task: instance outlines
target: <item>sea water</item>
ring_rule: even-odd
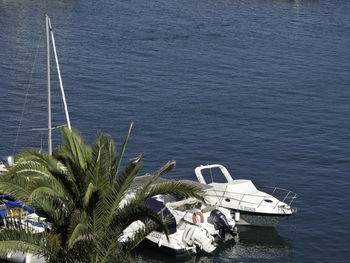
[[[250,179],[257,185],[277,186],[289,189],[298,194],[298,198],[293,204],[299,211],[276,228],[241,228],[237,239],[221,243],[213,254],[171,260],[176,262],[346,262],[349,257],[350,173],[350,1],[344,0],[109,0],[16,1],[0,0],[0,156],[12,155],[25,148],[31,147],[47,149],[47,132],[32,129],[47,127],[46,93],[45,34],[44,11],[51,16],[72,125],[80,130],[89,143],[93,142],[97,132],[101,130],[112,135],[119,150],[130,123],[134,122],[124,161],[144,152],[144,165],[141,173],[154,172],[169,160],[177,160],[177,167],[164,177],[195,180],[194,168],[202,164],[220,163],[227,167],[234,178]],[[57,79],[52,61],[52,104],[53,126],[63,125],[65,121]],[[142,248],[135,253],[136,262],[171,262],[168,256]],[[57,128],[53,133],[55,147],[60,143],[60,134]]]

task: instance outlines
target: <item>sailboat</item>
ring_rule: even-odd
[[[50,59],[50,38],[51,40],[52,48],[55,58],[56,65],[59,82],[65,113],[67,129],[71,129],[71,125],[70,120],[67,103],[66,101],[60,69],[56,48],[53,30],[52,31],[51,21],[48,15],[45,13],[46,29],[46,50],[47,72],[47,118],[48,124],[47,128],[41,129],[33,129],[36,130],[47,130],[48,134],[48,153],[52,156],[52,133],[53,127],[52,129],[51,108],[51,82]],[[5,172],[6,172],[8,167],[12,166],[14,164],[14,160],[13,156],[7,156],[4,160],[0,161],[0,175]]]
[[[51,83],[50,60],[50,38],[51,41],[55,58],[57,70],[65,112],[68,129],[71,129],[68,107],[66,102],[60,70],[52,27],[49,16],[45,13],[46,29],[46,45],[47,67],[47,105],[48,127],[44,129],[48,131],[48,153],[52,155],[52,129],[51,110]],[[40,223],[43,219],[36,215],[34,211],[26,210],[21,203],[13,202],[5,197],[0,202],[0,213],[3,218],[10,218],[23,225],[26,230],[35,233],[42,233],[47,227],[46,225]],[[46,261],[42,258],[28,253],[15,252],[17,253],[8,253],[5,255],[6,261],[12,262],[33,263],[43,263]],[[14,164],[14,160],[12,156],[8,156],[3,162],[0,162],[0,174],[7,171],[7,168]],[[35,129],[39,131],[43,129]]]

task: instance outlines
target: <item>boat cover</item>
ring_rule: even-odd
[[[157,212],[162,212],[162,214],[164,218],[168,216],[170,217],[170,221],[167,224],[168,229],[170,234],[172,234],[176,232],[176,221],[174,217],[170,212],[165,206],[163,202],[158,200],[154,198],[151,198],[145,201],[145,205],[153,209]],[[159,227],[156,231],[162,232],[162,231]]]
[[[1,209],[0,211],[0,215],[2,219],[5,219],[6,213],[7,212],[6,209]]]
[[[8,200],[3,201],[5,202],[6,206],[10,207],[8,208],[13,208],[18,207],[24,209],[24,210],[29,212],[30,213],[34,213],[34,209],[31,208],[26,206],[19,202],[10,201]]]

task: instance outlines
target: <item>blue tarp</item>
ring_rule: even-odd
[[[0,210],[0,215],[2,219],[5,219],[6,213],[6,209],[2,209],[4,210]]]
[[[145,205],[153,209],[158,213],[162,211],[162,213],[163,217],[170,216],[170,220],[167,224],[168,229],[170,234],[172,234],[176,232],[176,221],[174,217],[170,212],[165,206],[163,202],[159,201],[154,198],[151,198],[145,201]],[[157,231],[161,232],[162,231],[159,227],[157,230]]]
[[[31,208],[23,205],[22,203],[18,202],[11,201],[7,200],[4,200],[4,201],[6,205],[7,206],[11,208],[13,208],[18,207],[23,209],[29,212],[30,213],[34,213],[34,209]]]

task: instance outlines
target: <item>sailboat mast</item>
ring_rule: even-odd
[[[59,81],[62,95],[62,98],[64,106],[66,118],[67,125],[69,130],[71,130],[71,125],[69,116],[68,107],[66,101],[65,94],[63,86],[62,80],[59,63],[56,48],[55,41],[50,19],[48,19],[50,34],[51,32],[51,38],[53,50],[55,57],[56,64]]]
[[[47,57],[47,96],[48,116],[48,151],[49,155],[52,155],[52,136],[51,117],[51,100],[50,81],[50,52],[49,45],[50,41],[49,28],[49,18],[47,14],[45,14],[46,26],[46,31]]]

